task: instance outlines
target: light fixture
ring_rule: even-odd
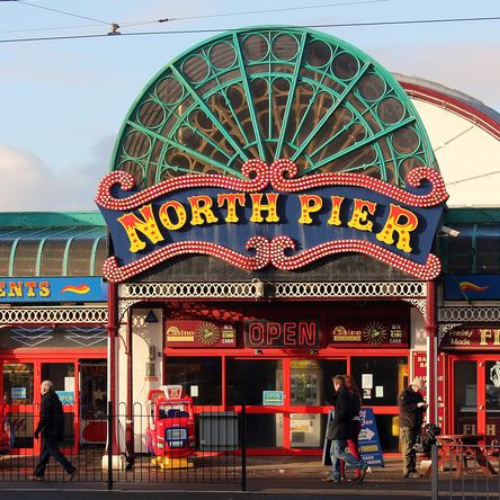
[[[443,225],[441,228],[441,232],[449,236],[453,237],[457,237],[460,235],[460,231],[457,230],[447,226]]]
[[[318,349],[314,349],[314,348],[310,350],[310,354],[313,355],[317,355],[318,353]]]
[[[252,283],[254,287],[255,294],[255,298],[261,298],[265,296],[265,291],[264,282],[257,278],[252,279]]]
[[[254,352],[255,353],[253,354],[260,355],[262,354],[262,350],[260,349],[255,349]]]

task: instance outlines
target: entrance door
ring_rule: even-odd
[[[498,435],[500,431],[500,355],[495,357],[491,356],[476,356],[452,358],[453,382],[453,401],[452,428],[454,433],[485,434],[487,444],[499,444]]]

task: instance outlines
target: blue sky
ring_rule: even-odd
[[[93,199],[99,179],[107,172],[112,148],[121,124],[131,104],[152,76],[177,55],[206,38],[215,33],[120,37],[110,36],[100,38],[0,44],[0,211],[36,210],[94,210]],[[487,17],[500,16],[500,2],[496,0],[384,0],[288,0],[233,2],[223,0],[174,2],[153,0],[48,0],[8,1],[0,0],[0,41],[46,36],[105,34],[110,30],[105,23],[118,22],[121,32],[209,29],[220,30],[263,24],[315,25],[325,23],[354,23],[439,18]],[[424,24],[397,26],[319,28],[364,50],[391,71],[422,77],[470,94],[500,112],[500,20],[468,23]],[[228,16],[222,14],[328,4],[328,7]],[[128,27],[123,26],[130,22],[216,15],[202,19],[186,19]],[[63,10],[100,21],[104,23],[70,17],[38,7]]]

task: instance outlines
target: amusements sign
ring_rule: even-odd
[[[236,330],[232,324],[223,324],[219,325],[212,322],[204,321],[176,320],[174,321],[166,321],[165,329],[166,333],[165,344],[167,347],[198,348],[229,348],[236,347]]]
[[[497,275],[454,275],[452,276],[446,276],[444,282],[444,290],[445,300],[456,300],[460,301],[479,300],[500,300],[500,277]]]
[[[484,350],[500,350],[500,329],[482,328],[474,328],[470,329],[457,329],[447,332],[441,341],[439,347],[443,350],[473,350],[477,351]]]
[[[371,347],[396,348],[407,347],[409,342],[408,325],[396,322],[380,321],[354,322],[348,322],[339,322],[332,324],[329,330],[329,345],[332,347],[347,347],[360,346]]]
[[[426,167],[413,168],[407,175],[407,190],[378,179],[357,173],[324,173],[298,177],[298,169],[294,162],[283,158],[269,165],[260,160],[249,160],[243,165],[240,178],[214,174],[186,175],[164,181],[138,192],[133,176],[125,171],[113,171],[100,182],[96,202],[108,225],[115,255],[107,260],[104,266],[104,275],[110,282],[121,282],[162,262],[186,254],[210,255],[247,271],[261,270],[269,266],[285,271],[298,269],[323,258],[341,253],[352,252],[365,254],[425,281],[438,277],[441,269],[440,261],[430,250],[447,195],[443,180],[439,173]]]
[[[244,336],[245,347],[258,348],[318,348],[320,345],[320,329],[318,321],[303,320],[301,321],[276,321],[254,320],[246,320]]]

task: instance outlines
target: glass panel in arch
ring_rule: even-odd
[[[71,244],[69,254],[67,272],[68,276],[86,276],[90,275],[90,264],[92,248],[95,240],[74,240]]]

